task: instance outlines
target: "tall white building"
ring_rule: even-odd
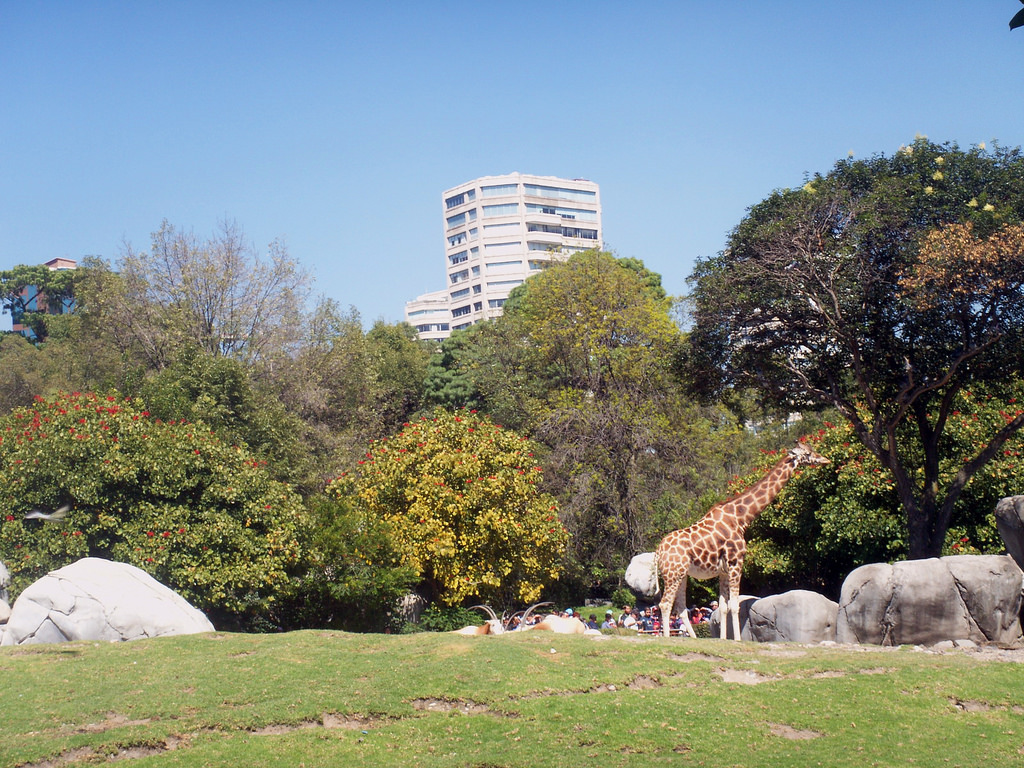
[[[444,191],[442,199],[444,221],[446,288],[420,296],[406,304],[405,320],[417,328],[421,339],[444,339],[453,331],[499,315],[510,291],[553,259],[564,259],[576,252],[600,246],[602,242],[599,186],[595,182],[513,173],[508,175],[483,177]]]

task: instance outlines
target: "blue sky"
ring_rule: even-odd
[[[277,237],[316,278],[315,292],[359,309],[365,322],[401,320],[405,300],[444,286],[441,191],[475,177],[514,172],[592,179],[601,185],[605,242],[620,255],[639,257],[660,274],[669,293],[682,294],[696,258],[717,253],[746,210],[775,188],[802,185],[805,174],[826,170],[840,157],[891,153],[920,134],[965,146],[994,139],[1011,146],[1024,143],[1024,30],[1009,32],[1008,21],[1021,6],[1013,0],[886,2],[573,2],[466,3],[244,2],[43,2],[0,0],[0,268],[92,253],[116,261],[125,241],[144,249],[163,219],[206,236],[225,218],[236,221],[260,248]]]

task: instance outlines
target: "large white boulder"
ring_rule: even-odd
[[[16,600],[0,645],[61,642],[79,640],[122,641],[153,637],[215,631],[204,614],[174,592],[134,566],[95,558],[86,558],[48,574],[28,587]]]
[[[648,552],[636,555],[631,560],[625,574],[625,581],[627,585],[637,596],[647,598],[652,600],[660,596],[660,588],[654,562],[655,552]]]
[[[1022,571],[1011,557],[1003,555],[968,556],[964,555],[882,564],[869,564],[856,569],[844,581],[839,602],[836,639],[842,643],[869,643],[883,645],[919,644],[930,645],[945,641],[968,640],[976,642],[1012,643],[1021,639]]]

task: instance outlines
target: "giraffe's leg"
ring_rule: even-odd
[[[729,569],[728,581],[729,595],[729,610],[732,615],[732,619],[734,634],[734,641],[741,641],[740,630],[740,619],[739,615],[740,595],[740,584],[742,569],[742,563]]]
[[[728,585],[728,575],[724,572],[719,574],[719,635],[720,639],[728,639],[728,622],[730,610],[728,600],[729,596]]]
[[[659,607],[661,615],[662,631],[663,636],[669,637],[671,633],[670,622],[671,611],[674,606],[678,589],[681,582],[685,584],[686,577],[684,573],[683,579],[674,579],[664,578],[664,589],[661,602],[659,603]]]
[[[680,592],[681,592],[682,612],[685,628],[692,639],[696,639],[696,634],[693,628],[690,620],[690,616],[687,604],[687,592],[688,580],[685,575],[681,581]],[[678,596],[676,602],[680,602]]]

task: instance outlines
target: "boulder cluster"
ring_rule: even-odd
[[[1020,619],[1024,588],[1024,496],[1002,498],[995,510],[997,525],[1009,555],[953,556],[909,561],[865,565],[850,572],[843,584],[838,603],[816,592],[797,590],[761,598],[742,595],[740,603],[741,639],[764,642],[788,641],[806,643],[834,642],[891,645],[986,644],[1012,645],[1024,641]],[[653,552],[636,556],[626,574],[627,584],[639,595],[650,600],[658,595],[653,570]],[[711,617],[711,634],[721,636],[717,610]]]

